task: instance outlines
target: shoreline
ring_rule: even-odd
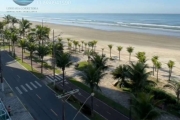
[[[180,38],[178,38],[175,36],[157,35],[150,34],[146,33],[140,33],[128,31],[110,31],[102,30],[91,28],[84,27],[78,26],[64,25],[52,23],[43,23],[43,25],[50,27],[50,28],[55,30],[55,34],[59,32],[63,32],[62,38],[63,37],[68,38],[68,36],[73,39],[80,40],[88,40],[86,41],[94,40],[110,42],[114,42],[114,43],[118,42],[119,43],[132,45],[139,46],[159,48],[169,49],[176,50],[180,50],[179,43],[180,45]],[[41,25],[41,22],[31,21],[34,24],[32,25],[37,25],[37,24]]]

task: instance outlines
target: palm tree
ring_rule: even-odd
[[[128,49],[127,50],[129,54],[129,63],[131,60],[131,55],[134,50],[134,48],[130,46],[126,48]]]
[[[138,60],[138,62],[145,63],[147,61],[146,58],[145,52],[139,52],[135,54],[137,55],[136,56]]]
[[[155,67],[155,72],[156,70],[156,66],[155,65],[159,58],[159,56],[153,56],[153,59],[155,59],[154,65]]]
[[[12,25],[14,29],[14,24],[18,23],[19,22],[17,18],[13,17],[11,17],[11,21],[9,21],[13,24]]]
[[[158,81],[158,77],[159,69],[161,69],[162,64],[160,64],[162,63],[157,61],[155,67],[156,65],[157,73],[157,83]]]
[[[57,66],[61,68],[63,72],[63,85],[64,87],[64,82],[65,76],[64,78],[65,74],[65,68],[70,66],[72,64],[71,59],[71,55],[68,53],[57,53],[56,56],[56,62]]]
[[[130,78],[132,82],[132,88],[136,93],[136,91],[140,91],[146,87],[146,86],[151,85],[155,85],[155,82],[148,80],[148,78],[151,74],[151,72],[146,72],[147,67],[148,68],[147,64],[142,63],[138,62],[136,64],[132,63],[130,64],[128,68],[128,72],[127,74],[128,78]]]
[[[58,42],[62,42],[63,38],[59,37],[58,40]]]
[[[135,95],[132,95],[132,102],[131,106],[133,115],[135,120],[153,120],[159,118],[163,112],[156,108],[156,106],[161,105],[162,103],[162,101],[158,101],[154,99],[154,95],[149,94],[148,92],[148,94],[143,92],[138,93],[135,97]]]
[[[17,34],[13,33],[11,33],[11,37],[12,45],[12,53],[15,58],[15,42],[17,42],[18,38]]]
[[[89,64],[83,71],[82,78],[85,83],[90,86],[91,92],[92,95],[94,93],[94,89],[101,90],[99,86],[100,81],[104,76],[106,74],[102,73],[102,72],[101,70],[96,68],[96,67],[91,64]],[[93,96],[91,96],[91,113],[93,113],[93,108],[94,110],[93,103]]]
[[[121,65],[119,66],[113,71],[112,71],[111,75],[112,74],[114,79],[118,79],[118,81],[120,84],[120,89],[122,86],[123,85],[126,83],[125,78],[127,77],[128,67],[127,65]],[[120,80],[121,80],[121,81],[120,82]]]
[[[23,52],[25,48],[27,45],[27,41],[25,39],[21,39],[19,42],[20,45],[22,49],[22,63],[23,61],[24,56],[23,58]]]
[[[169,69],[169,82],[171,77],[173,66],[174,68],[175,62],[171,60],[170,60],[169,61],[167,64],[167,65]]]
[[[68,44],[68,49],[70,49],[69,46],[70,48],[69,44],[71,39],[69,38],[67,38]]]
[[[70,42],[68,42],[68,47],[70,51],[72,47],[72,43]]]
[[[11,23],[11,17],[13,16],[9,15],[6,15],[2,18],[4,19],[4,23],[7,25],[9,25],[10,21]]]
[[[92,42],[94,47],[94,53],[96,50],[95,49],[98,41],[97,40],[93,40]]]
[[[108,46],[110,50],[110,59],[111,57],[111,51],[113,46],[114,45],[110,44]]]
[[[104,48],[100,48],[102,49],[102,55],[103,57]]]
[[[43,41],[49,39],[50,29],[50,28],[44,26],[38,25],[37,24],[35,28],[31,30],[31,34],[37,37],[36,38],[39,42],[39,46],[41,42],[43,45]]]
[[[88,46],[91,47],[93,48],[91,49],[93,52],[94,44],[91,40],[89,43],[88,41]]]
[[[81,45],[79,43],[78,45],[79,49],[79,53],[81,50],[80,49]]]
[[[32,42],[28,42],[27,45],[27,49],[30,53],[31,65],[31,69],[33,69],[32,64],[32,59],[33,55],[32,57],[34,51],[36,50],[36,44]]]
[[[153,74],[154,76],[154,72],[156,68],[156,64],[158,60],[158,58],[155,58],[155,55],[151,60],[153,64]]]
[[[43,62],[44,56],[45,56],[49,54],[50,50],[50,48],[48,46],[44,45],[40,45],[35,49],[37,50],[37,54],[41,59],[41,75],[43,72],[43,64],[44,60]]]
[[[84,49],[83,47],[84,41],[81,41],[82,45],[81,44],[82,48],[82,52]]]
[[[78,41],[73,41],[73,43],[75,47],[75,53],[77,49],[77,47],[79,43]]]
[[[11,34],[10,30],[6,29],[4,31],[4,36],[7,41],[9,41],[8,45],[9,47],[9,51],[10,53],[10,49],[11,43],[10,45],[11,41]]]
[[[173,81],[169,81],[169,84],[167,84],[163,87],[166,88],[168,88],[173,90],[175,92],[177,99],[178,103],[179,102],[180,90],[180,82],[178,82],[174,80]]]
[[[119,52],[119,62],[120,60],[120,53],[123,48],[122,46],[118,46],[117,49]]]
[[[85,51],[86,51],[87,45],[87,43],[84,43],[85,47]]]
[[[23,18],[21,18],[23,19],[19,21],[19,25],[20,33],[23,37],[24,38],[27,30],[30,29],[30,28],[32,24],[33,23],[31,23],[27,20]]]
[[[91,59],[92,64],[98,69],[100,68],[100,70],[104,70],[103,71],[108,68],[107,64],[106,66],[108,59],[107,57],[96,54],[92,56]]]

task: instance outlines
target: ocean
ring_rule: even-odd
[[[42,22],[41,21],[43,20],[43,22],[50,23],[60,24],[65,25],[77,26],[90,28],[109,31],[125,31],[143,33],[172,36],[179,37],[180,37],[180,14],[92,14],[88,14],[80,13],[82,14],[68,13],[17,13],[16,14],[12,13],[11,15],[16,17],[20,19],[22,17],[29,20]],[[0,17],[4,17],[4,13],[0,13]]]

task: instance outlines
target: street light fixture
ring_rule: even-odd
[[[89,98],[94,96],[95,94],[96,93],[91,93],[91,95],[87,98],[83,104],[74,117],[73,120],[75,120],[75,119],[80,111],[88,100]]]
[[[56,49],[55,44],[55,37],[57,37],[61,36],[61,32],[59,35],[55,36],[54,35],[54,29],[53,31],[53,73],[54,85],[55,87],[55,71],[56,67],[55,69],[56,64],[56,60],[55,53],[56,50],[54,49]]]
[[[68,98],[72,95],[79,92],[79,89],[74,89],[74,90],[66,92],[66,93],[59,95],[57,97],[62,100],[62,120],[65,120],[65,109],[64,104],[65,100],[64,102],[63,98],[68,97]]]

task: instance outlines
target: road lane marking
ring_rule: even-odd
[[[33,81],[40,87],[42,87],[42,85],[36,81]]]
[[[98,107],[97,103],[96,106]]]
[[[21,87],[25,92],[29,92],[28,91],[22,84]]]
[[[21,76],[17,75],[18,78],[21,78],[19,77]]]
[[[33,87],[37,89],[37,86],[35,85],[31,82],[30,83]]]
[[[42,98],[40,96],[36,94],[36,96],[40,99]]]
[[[20,94],[22,94],[21,90],[17,87],[15,87],[16,89],[19,93]]]
[[[111,115],[112,114],[107,111],[107,113]]]
[[[57,112],[55,112],[51,109],[50,110],[57,116],[59,116],[55,113]]]
[[[33,90],[28,84],[24,84],[31,90]]]

